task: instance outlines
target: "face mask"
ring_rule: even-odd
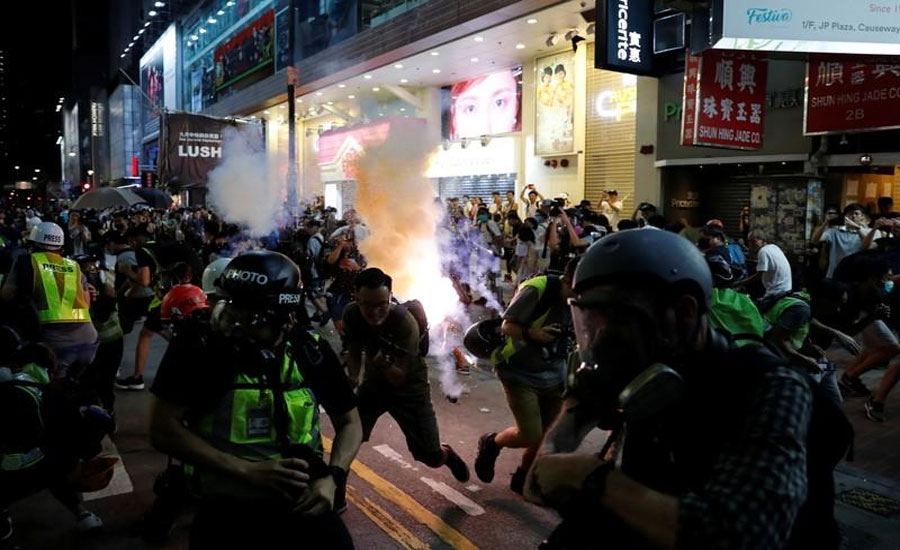
[[[893,280],[889,280],[884,282],[884,292],[887,294],[891,294],[894,288],[894,282]]]

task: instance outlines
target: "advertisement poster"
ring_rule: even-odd
[[[464,138],[475,138],[521,131],[522,97],[522,65],[487,74],[442,88],[442,132],[444,138],[454,140]]]
[[[767,61],[751,54],[710,50],[703,54],[700,62],[693,144],[750,150],[761,149],[765,117],[767,74]]]
[[[140,74],[141,78],[141,86],[145,99],[143,113],[144,134],[149,135],[159,130],[159,117],[164,106],[163,54],[162,48],[157,48],[150,52],[151,54],[146,63],[142,63]]]
[[[807,89],[806,93],[804,135],[813,135],[896,128],[900,127],[900,63],[864,63],[857,59],[811,56],[807,64]]]
[[[274,10],[269,10],[216,49],[214,54],[215,74],[215,88],[217,95],[227,94],[247,86],[272,74],[274,70]]]
[[[536,64],[535,95],[535,155],[569,154],[574,153],[574,129],[575,73],[574,52],[565,52],[560,54],[537,59]]]

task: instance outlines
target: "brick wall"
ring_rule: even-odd
[[[368,29],[345,41],[297,63],[301,80],[296,95],[302,95],[342,81],[364,72],[405,58],[463,37],[563,2],[559,0],[432,0],[425,4],[373,28]],[[266,107],[286,100],[286,81],[284,73],[279,73],[213,105],[209,110],[210,114],[224,116]]]

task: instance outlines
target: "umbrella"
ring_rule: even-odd
[[[173,202],[171,196],[167,193],[160,189],[154,188],[136,188],[132,191],[147,202],[151,207],[165,209],[169,207]]]
[[[81,195],[75,202],[72,207],[73,210],[84,209],[91,209],[100,210],[117,207],[128,207],[140,203],[145,203],[146,201],[129,189],[125,189],[110,187],[99,187]]]

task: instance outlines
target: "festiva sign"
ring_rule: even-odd
[[[900,4],[883,0],[714,0],[713,5],[713,47],[719,49],[860,54],[900,55]]]

